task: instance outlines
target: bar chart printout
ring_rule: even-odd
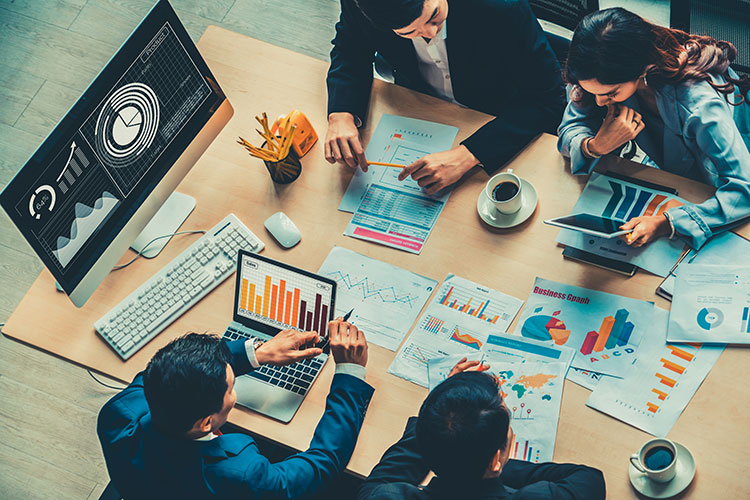
[[[327,332],[333,288],[330,284],[317,280],[269,263],[243,256],[237,311],[239,315],[279,328],[293,328],[306,331],[313,330],[323,335]]]
[[[452,146],[459,128],[438,123],[387,114],[383,114],[370,140],[366,150],[366,159],[373,161],[405,165],[417,160],[426,154],[449,150]],[[451,192],[441,193],[436,196],[427,195],[414,180],[408,178],[402,181],[396,179],[401,169],[375,165],[370,165],[367,172],[357,169],[339,206],[339,210],[352,213],[356,211],[368,190],[369,186],[374,184],[394,189],[400,192],[421,195],[443,203],[447,201]]]
[[[585,404],[655,436],[663,437],[667,435],[723,351],[724,347],[704,344],[671,344],[666,342],[666,331],[669,312],[655,307],[653,326],[641,342],[637,360],[623,378],[605,377],[600,381]]]
[[[568,347],[576,351],[572,366],[580,369],[618,377],[626,373],[636,358],[641,339],[649,329],[654,307],[653,302],[639,300],[543,279],[537,278],[515,332],[523,337]]]
[[[454,275],[449,274],[430,302],[411,333],[403,343],[397,353],[388,371],[392,374],[426,387],[428,386],[428,361],[433,358],[459,354],[470,356],[475,356],[486,348],[490,336],[504,332],[521,307],[521,300]],[[476,303],[491,302],[485,310],[498,318],[493,322],[443,304],[447,291],[451,289],[455,290],[450,294],[458,294],[462,297],[471,295]]]
[[[654,190],[601,174],[593,173],[573,209],[571,213],[587,213],[617,220],[626,221],[638,216],[662,215],[665,211],[686,204],[685,200],[668,193]],[[562,229],[555,240],[559,243],[602,256],[633,264],[661,277],[666,277],[683,250],[684,244],[678,241],[662,238],[640,248],[631,247],[618,238],[606,239],[588,235],[577,231]]]

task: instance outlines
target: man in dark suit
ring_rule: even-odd
[[[461,372],[475,364],[470,362],[456,365],[449,378],[434,389],[425,400],[417,417],[409,419],[401,440],[389,448],[363,485],[357,500],[383,500],[395,498],[414,500],[459,499],[487,500],[491,499],[524,500],[604,500],[606,495],[604,479],[600,471],[581,465],[548,463],[534,464],[509,458],[513,432],[510,426],[510,413],[504,404],[494,377],[474,371]],[[437,475],[424,489],[421,485],[431,470]]]
[[[374,390],[364,380],[367,357],[367,344],[363,334],[346,322],[337,320],[328,324],[331,352],[337,365],[326,404],[325,412],[316,429],[308,450],[273,464],[260,453],[253,438],[244,434],[221,434],[219,430],[235,403],[234,378],[262,364],[284,365],[319,355],[321,349],[304,347],[319,340],[315,332],[283,331],[259,347],[243,341],[224,342],[215,336],[192,334],[179,338],[157,352],[144,372],[139,373],[128,387],[108,401],[100,412],[97,429],[112,483],[124,499],[199,499],[308,498],[322,490],[339,476],[351,457],[366,410]]]
[[[428,155],[408,166],[400,175],[401,180],[410,175],[431,194],[456,182],[474,166],[479,165],[489,174],[497,170],[540,132],[556,133],[566,103],[559,64],[526,0],[341,0],[341,16],[336,28],[328,77],[328,130],[324,146],[326,159],[332,163],[337,161],[354,168],[359,164],[363,170],[368,169],[358,130],[366,118],[373,75],[372,67],[376,52],[392,67],[395,83],[497,116],[453,149]]]

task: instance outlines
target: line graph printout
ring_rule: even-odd
[[[428,154],[447,150],[451,148],[458,132],[458,128],[442,124],[393,115],[383,114],[369,142],[365,155],[369,161],[374,161],[407,165]],[[339,206],[339,210],[352,213],[356,211],[371,184],[387,186],[401,192],[408,192],[445,202],[449,196],[449,192],[436,197],[425,194],[415,181],[408,179],[401,181],[397,179],[400,169],[389,167],[371,165],[366,173],[358,169],[353,177]]]
[[[394,351],[396,350],[439,282],[341,247],[334,247],[317,273],[337,282],[336,305],[335,317],[344,316],[350,309],[354,310],[350,319],[356,326],[364,331],[368,341]]]
[[[508,362],[494,358],[492,354],[477,356],[466,356],[470,360],[477,360],[489,365],[488,373],[497,377],[501,394],[511,415],[511,426],[515,435],[514,440],[511,444],[511,458],[537,463],[552,461],[565,377],[567,366],[564,362]],[[453,366],[461,359],[463,355],[454,355],[430,360],[428,364],[430,391],[447,378]]]
[[[623,378],[605,377],[600,381],[587,401],[587,405],[655,436],[665,438],[723,351],[725,346],[711,346],[704,344],[671,344],[666,342],[666,332],[669,313],[661,308],[655,308],[650,334],[644,337],[638,352],[638,358]],[[731,387],[726,389],[727,397],[732,397]]]
[[[637,216],[654,216],[663,214],[666,210],[685,204],[686,201],[669,193],[657,191],[594,172],[571,212],[572,214],[587,213],[625,222]],[[666,277],[682,252],[685,244],[677,240],[661,238],[639,248],[630,247],[620,238],[605,239],[566,229],[562,229],[555,240],[559,243],[602,256],[633,264],[661,277]]]
[[[504,332],[520,309],[523,301],[454,275],[448,275],[441,287],[397,353],[388,371],[392,374],[427,388],[428,376],[427,364],[429,359],[455,354],[474,355],[483,350],[493,334]],[[459,310],[441,304],[439,299],[451,286],[473,291],[479,302],[489,300],[497,307],[498,315],[502,318],[493,323]]]

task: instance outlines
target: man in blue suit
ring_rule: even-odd
[[[320,492],[340,475],[351,457],[363,419],[374,389],[364,381],[367,358],[367,345],[363,333],[351,324],[338,320],[329,323],[330,345],[336,368],[323,416],[319,422],[308,450],[273,464],[260,453],[253,438],[244,434],[221,434],[220,430],[235,402],[234,379],[261,364],[284,365],[319,355],[321,349],[305,347],[319,341],[316,332],[283,331],[258,348],[244,341],[223,342],[217,336],[190,334],[177,339],[156,353],[144,372],[139,373],[128,387],[108,401],[100,412],[97,429],[112,483],[124,499],[201,499],[306,498]]]
[[[366,170],[367,165],[358,128],[366,121],[373,75],[373,63],[376,53],[392,68],[394,83],[496,116],[452,149],[427,155],[406,167],[398,177],[402,180],[410,176],[431,194],[453,184],[478,164],[490,175],[499,169],[536,136],[542,132],[555,133],[566,104],[559,63],[526,0],[341,0],[341,16],[337,24],[327,79],[328,95],[328,130],[324,145],[326,160]]]

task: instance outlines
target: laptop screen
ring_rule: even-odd
[[[300,269],[244,251],[240,251],[235,299],[235,317],[237,321],[272,335],[283,329],[295,329],[305,331],[316,330],[320,336],[327,336],[327,324],[334,316],[335,282]]]

